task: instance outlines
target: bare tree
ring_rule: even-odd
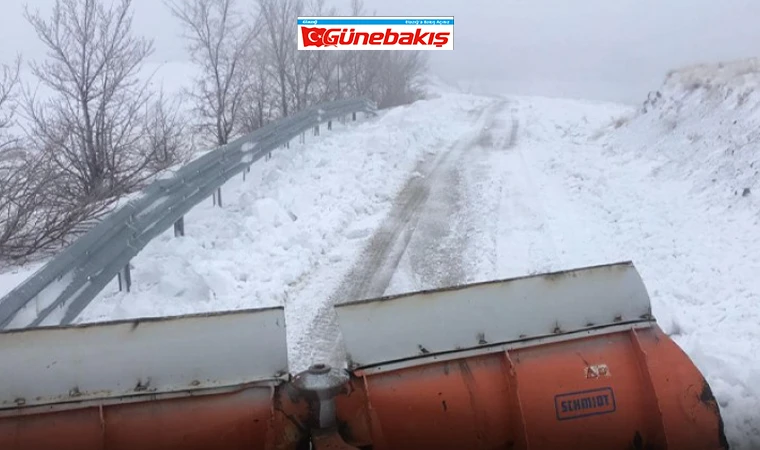
[[[0,167],[0,253],[4,260],[25,256],[30,242],[30,226],[42,200],[44,183],[40,179],[36,165],[39,161],[27,161],[28,154],[23,154],[13,158],[5,159]]]
[[[57,191],[58,181],[56,172],[43,153],[25,153],[21,158],[17,159],[12,172],[6,172],[6,177],[3,181],[6,189],[0,199],[0,253],[2,261],[18,261],[47,250],[58,248],[77,226],[87,219],[96,217],[107,210],[107,204],[103,202],[93,202],[75,207],[60,204],[56,199],[61,198]],[[70,203],[76,203],[76,199],[71,199]]]
[[[83,203],[75,198],[66,198],[58,192],[59,183],[57,169],[52,165],[44,152],[19,152],[17,156],[0,164],[0,227],[0,262],[18,261],[48,250],[53,250],[60,247],[68,236],[76,235],[76,227],[89,219],[95,219],[108,210],[109,203],[104,201]]]
[[[422,77],[427,68],[427,55],[419,51],[385,51],[380,53],[382,58],[382,69],[377,85],[378,90],[375,94],[378,107],[383,108],[393,107],[414,102],[424,95],[421,87]]]
[[[266,53],[267,66],[274,81],[279,95],[279,104],[282,118],[288,116],[290,91],[289,86],[289,71],[293,69],[292,62],[297,35],[297,31],[294,22],[298,11],[302,10],[302,0],[259,0],[260,16],[263,21],[264,31],[263,47]]]
[[[338,81],[340,57],[349,52],[318,52],[324,55],[316,68],[316,81],[313,95],[315,103],[319,103],[339,99]]]
[[[29,256],[59,241],[67,229],[66,213],[60,208],[50,208],[50,192],[55,190],[56,176],[44,153],[26,151],[22,140],[13,128],[16,123],[16,111],[18,104],[18,92],[21,60],[19,56],[13,65],[4,65],[0,70],[0,258],[1,262],[15,261]]]
[[[3,65],[0,71],[0,254],[6,255],[6,250],[10,242],[17,237],[25,222],[25,213],[31,209],[23,205],[27,177],[24,169],[24,154],[19,145],[19,140],[11,129],[15,122],[16,100],[21,60],[19,56],[13,66]]]
[[[381,75],[384,69],[383,65],[385,58],[384,54],[388,52],[373,50],[364,50],[362,51],[350,51],[341,56],[339,63],[338,84],[339,97],[347,97],[366,96],[377,99],[376,93]],[[351,0],[351,15],[356,16],[368,15],[363,0]],[[377,13],[373,11],[372,16]]]
[[[143,135],[146,141],[144,146],[152,157],[149,166],[152,172],[159,172],[179,163],[187,162],[189,157],[194,152],[194,145],[187,137],[188,121],[186,116],[181,110],[181,98],[167,99],[162,90],[158,95],[156,100],[147,106]]]
[[[17,89],[19,85],[19,77],[22,57],[18,56],[12,65],[3,65],[0,69],[0,161],[14,157],[13,150],[18,150],[18,145],[19,141],[16,135],[10,130],[15,124],[15,120],[17,105]]]
[[[183,0],[178,2],[174,1],[168,3],[172,13],[185,25],[188,48],[194,61],[201,69],[201,74],[196,81],[196,89],[191,93],[202,121],[202,130],[211,134],[218,145],[225,145],[240,125],[243,104],[251,88],[251,80],[253,63],[251,49],[256,33],[255,22],[236,8],[235,0]]]
[[[116,198],[138,187],[153,174],[177,159],[182,120],[177,111],[160,96],[157,102],[149,102],[148,80],[140,81],[138,74],[145,59],[152,51],[152,42],[131,36],[131,0],[120,0],[115,4],[106,5],[95,0],[57,0],[49,20],[27,10],[25,15],[48,50],[48,58],[41,63],[31,63],[32,72],[46,89],[44,99],[38,100],[36,92],[26,91],[24,110],[29,119],[26,141],[13,140],[0,159],[0,253],[4,259],[20,259],[58,248],[108,211]],[[0,76],[0,111],[7,112],[3,106],[14,94],[8,87],[18,82],[18,63],[16,68],[5,69]],[[8,127],[14,116],[0,112],[0,128]],[[9,157],[8,148],[17,148],[13,158]]]
[[[245,133],[250,133],[262,127],[274,117],[273,107],[276,102],[275,98],[276,96],[272,94],[274,85],[271,80],[264,61],[261,61],[255,66],[251,81],[252,81],[251,89],[247,98],[243,105],[243,116],[242,131]]]
[[[326,66],[335,60],[328,59],[330,52],[312,51],[298,51],[296,45],[291,45],[291,51],[293,55],[289,60],[291,66],[286,72],[288,85],[293,98],[295,110],[299,111],[324,98],[324,91],[329,88],[329,83],[323,85]],[[307,0],[306,2],[300,1],[295,4],[296,12],[295,16],[333,16],[338,14],[334,8],[325,14],[325,0]]]
[[[80,204],[116,197],[135,188],[144,180],[151,157],[141,138],[143,114],[149,95],[147,81],[141,82],[138,75],[144,61],[152,52],[152,41],[132,36],[131,0],[122,0],[109,4],[96,0],[56,0],[51,16],[46,20],[38,12],[32,13],[27,9],[25,15],[48,50],[48,58],[43,63],[31,63],[32,70],[41,83],[51,90],[49,98],[39,102],[35,95],[29,95],[26,110],[31,122],[30,134],[58,171],[57,192],[67,198],[83,199]]]

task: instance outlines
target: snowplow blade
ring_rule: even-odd
[[[0,373],[0,450],[176,449],[239,449],[294,448],[301,436],[291,423],[275,410],[274,395],[278,385],[287,380],[287,358],[284,314],[282,307],[229,313],[103,323],[82,326],[27,329],[0,333],[0,361],[4,369]]]
[[[652,315],[648,293],[634,266],[629,262],[342,304],[335,307],[349,358],[348,394],[336,398],[340,433],[348,445],[376,450],[408,448],[485,449],[728,449],[719,408],[706,381],[685,353],[658,327]]]
[[[278,450],[314,449],[371,450],[436,448],[441,449],[727,449],[719,408],[706,381],[682,350],[655,324],[645,287],[632,264],[622,263],[343,304],[335,307],[349,357],[349,371],[318,364],[295,376],[287,373],[286,335],[283,308],[0,332],[0,449],[5,450],[145,450],[255,449]]]

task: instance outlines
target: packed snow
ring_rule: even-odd
[[[223,189],[224,208],[214,207],[210,199],[186,216],[186,237],[175,238],[170,230],[154,241],[133,261],[133,293],[119,293],[115,282],[94,301],[81,317],[81,322],[279,305],[286,307],[291,368],[298,371],[321,353],[320,346],[336,346],[335,339],[312,339],[313,323],[345,276],[358,263],[364,249],[393,208],[394,200],[412,178],[427,178],[420,163],[457,149],[452,143],[470,135],[479,137],[455,161],[459,211],[452,215],[453,228],[467,243],[458,256],[465,281],[477,281],[628,260],[634,261],[651,295],[654,313],[663,329],[686,351],[707,378],[721,406],[727,434],[733,448],[760,448],[760,357],[760,314],[760,251],[757,141],[760,136],[760,64],[753,60],[715,66],[695,66],[671,73],[662,87],[640,106],[533,97],[491,97],[440,90],[434,98],[381,113],[379,117],[335,126],[334,131],[275,152],[271,160],[254,163],[252,172],[229,182]],[[417,277],[413,255],[404,255],[387,292],[434,287]],[[31,268],[0,275],[0,293],[9,291]],[[487,123],[482,120],[485,110],[494,111]]]

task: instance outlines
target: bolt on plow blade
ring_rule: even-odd
[[[349,445],[376,450],[412,448],[553,450],[558,449],[728,449],[719,409],[709,386],[687,355],[660,329],[653,318],[647,291],[633,264],[628,262],[342,304],[335,307],[349,357],[350,378],[346,395],[337,397],[337,420],[342,437]]]
[[[182,449],[236,449],[295,448],[301,433],[275,409],[275,391],[287,378],[287,354],[284,313],[282,307],[229,313],[102,323],[81,326],[36,328],[0,332],[0,450]]]

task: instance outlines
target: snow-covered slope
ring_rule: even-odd
[[[548,244],[536,239],[533,254],[547,254],[545,268],[563,268],[630,259],[634,261],[650,293],[654,314],[660,324],[690,356],[709,381],[721,406],[729,439],[734,448],[751,449],[760,447],[760,392],[758,388],[760,337],[760,236],[756,223],[756,212],[749,208],[735,206],[730,209],[715,203],[715,190],[703,190],[701,195],[695,195],[698,183],[684,174],[666,176],[661,169],[666,157],[650,158],[639,150],[649,136],[660,132],[658,127],[643,128],[636,140],[617,131],[598,140],[602,143],[594,145],[595,134],[585,137],[581,131],[584,117],[573,125],[561,125],[570,108],[559,110],[555,101],[542,104],[533,99],[529,105],[536,123],[545,123],[537,133],[545,136],[552,121],[558,124],[558,132],[575,138],[545,142],[525,143],[520,152],[528,159],[536,192],[534,210],[546,211],[542,224],[550,237]],[[672,161],[673,167],[688,173],[692,164]]]
[[[687,180],[694,185],[692,194],[709,196],[713,207],[743,208],[760,206],[760,187],[751,195],[760,180],[760,69],[760,58],[715,65],[702,65],[671,72],[660,90],[652,92],[636,117],[619,130],[614,139],[620,144],[627,143],[643,156],[663,163],[658,169],[662,176]]]
[[[636,260],[652,295],[655,315],[707,376],[722,407],[730,440],[740,448],[760,448],[760,202],[759,169],[760,165],[760,60],[746,60],[717,65],[700,65],[671,72],[660,90],[653,92],[640,110],[618,116],[606,129],[593,136],[601,146],[585,146],[588,151],[576,152],[572,162],[577,181],[568,183],[599,223],[607,221],[607,236],[597,241],[599,247],[616,246],[618,254]]]

